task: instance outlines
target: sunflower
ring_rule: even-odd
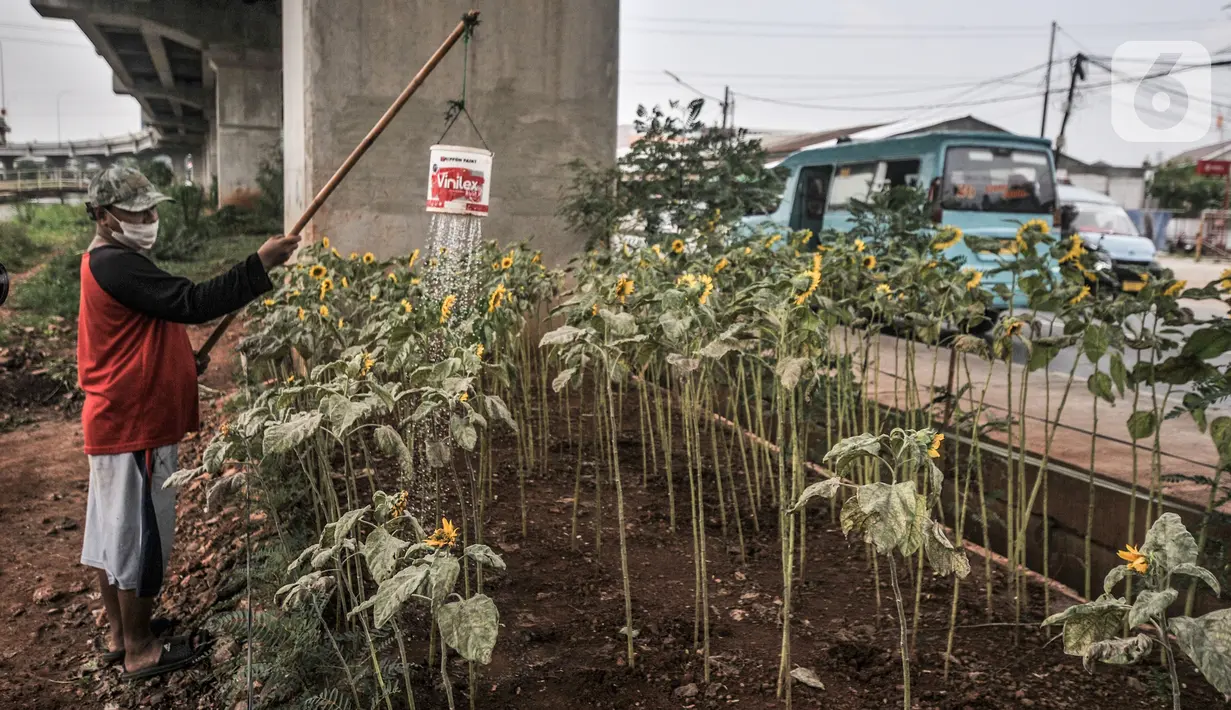
[[[1183,291],[1187,284],[1187,280],[1178,280],[1164,290],[1163,295],[1165,297],[1171,297],[1176,296]]]
[[[388,279],[394,283],[398,283],[398,279],[395,273],[390,272],[387,276]]]
[[[694,287],[698,284],[696,276],[689,274],[684,274],[677,278],[676,285],[679,286],[681,285],[690,288]]]
[[[447,294],[441,305],[439,323],[444,324],[447,322],[450,316],[457,299],[457,296],[453,294]]]
[[[379,296],[375,293],[371,293],[369,297],[369,302],[373,302],[377,301],[378,297]]]
[[[389,514],[391,518],[397,518],[404,514],[407,506],[409,496],[407,490],[402,490],[391,499],[391,505]]]
[[[292,373],[290,376],[289,374],[286,380],[287,384],[291,384],[295,381],[295,377]]]
[[[682,239],[675,239],[671,245],[671,251],[676,254],[682,254],[684,251],[685,245]]]
[[[309,271],[309,276],[314,279],[319,280],[325,277],[327,273],[327,268],[320,264],[314,264]]]
[[[318,310],[319,315],[322,317],[329,317],[329,308],[325,305],[321,305]]]
[[[823,258],[821,254],[814,254],[812,258],[812,271],[816,272],[820,272],[822,268]]]
[[[298,310],[297,317],[299,321],[304,321],[306,317],[305,309],[301,307]]]
[[[945,437],[943,433],[936,433],[931,440],[927,453],[930,458],[940,458],[939,448]]]
[[[417,248],[412,251],[408,264],[408,268],[414,269],[413,268],[419,257],[420,253],[420,249]]]
[[[950,225],[946,225],[939,230],[934,239],[931,245],[931,249],[935,251],[944,251],[956,245],[963,238],[963,233],[961,229]]]
[[[1066,254],[1057,261],[1061,264],[1072,261],[1080,267],[1079,261],[1080,257],[1087,253],[1082,241],[1080,235],[1074,234],[1070,239],[1070,247]]]
[[[364,353],[364,358],[360,373],[360,376],[366,375],[371,371],[375,364],[374,358],[369,353]]]
[[[1050,227],[1044,220],[1037,219],[1032,219],[1021,225],[1017,233],[1019,238],[1028,231],[1034,230],[1044,235],[1050,234]]]
[[[1025,322],[1020,320],[1015,319],[1008,322],[1005,327],[1005,333],[1008,337],[1012,337],[1018,335],[1024,327]]]
[[[333,256],[339,259],[342,259],[341,255],[336,248],[332,248],[330,251]]]
[[[295,297],[299,297],[301,295],[301,291],[299,289],[295,289],[288,295],[293,298]]]
[[[351,252],[348,258],[353,261],[353,260],[357,260],[359,258],[359,254],[356,252]]]
[[[344,319],[340,318],[339,319],[337,325],[338,328],[340,329],[344,328],[345,324]]]
[[[877,286],[876,291],[878,293],[887,295],[891,293],[891,287],[886,284],[881,284]]]
[[[860,239],[855,239],[854,244],[856,251],[861,253],[865,251],[866,245],[864,241]]]
[[[863,265],[865,268],[870,270],[875,268],[877,264],[877,260],[875,256],[869,254],[863,258]]]
[[[327,278],[322,280],[319,288],[320,294],[320,299],[323,300],[328,292],[332,291],[334,287],[332,280]]]
[[[967,270],[965,271],[971,275],[967,281],[966,287],[969,292],[979,287],[983,277],[983,272],[976,270]]]
[[[1086,299],[1091,293],[1089,286],[1083,285],[1080,291],[1068,301],[1069,305],[1075,305]]]
[[[489,306],[488,313],[492,313],[500,307],[505,299],[507,294],[507,290],[503,283],[499,283],[489,297]]]
[[[782,239],[782,234],[775,234],[770,237],[765,243],[765,248],[772,248],[776,243]]]
[[[729,266],[730,262],[726,257],[722,257],[714,266],[713,273],[717,274]]]
[[[745,255],[751,255],[752,253],[752,248],[750,247],[745,247],[744,252]]]
[[[447,519],[443,518],[441,527],[436,530],[424,541],[426,545],[433,547],[452,547],[456,542],[458,536],[458,532],[454,525]]]
[[[532,258],[531,263],[536,264],[541,264],[541,252],[536,251]]]
[[[500,262],[500,266],[502,270],[506,270],[512,267],[514,261],[511,256],[504,256]]]
[[[406,299],[402,299],[400,303],[403,309],[404,313],[408,313],[412,312],[413,308],[411,303]]]
[[[1231,269],[1225,269],[1220,276],[1220,286],[1225,290],[1231,290]]]
[[[703,291],[699,297],[699,305],[706,305],[708,298],[714,289],[713,280],[711,276],[706,274],[700,274],[697,278],[704,286]]]
[[[275,306],[276,302],[274,299],[270,299],[266,298],[268,299],[264,299],[263,303],[265,307],[270,307]]]
[[[933,269],[937,267],[938,261],[932,260],[923,265],[925,269]]]
[[[469,399],[469,394],[466,392],[462,392],[457,398],[459,402],[467,402]]]
[[[662,252],[661,245],[655,244],[651,246],[652,252],[661,260],[666,259]]]
[[[805,273],[810,277],[810,283],[807,289],[796,297],[795,302],[796,307],[804,304],[810,296],[811,297],[821,282],[821,273],[817,270],[813,270]]]
[[[321,245],[323,249],[330,249],[330,241],[328,237],[322,237],[321,241]]]
[[[617,282],[614,292],[614,297],[618,298],[621,304],[625,303],[628,296],[632,294],[635,289],[634,281],[622,273]]]
[[[482,359],[485,353],[485,346],[481,343],[477,343],[474,350],[476,358]]]
[[[421,278],[412,278],[410,282],[412,286],[413,285],[417,285],[421,282]]]
[[[597,302],[592,305],[591,311],[591,315],[593,316],[597,316],[599,311],[599,305]]]
[[[1126,561],[1126,567],[1141,574],[1145,574],[1149,566],[1148,558],[1132,545],[1126,545],[1125,550],[1117,551],[1117,556]]]

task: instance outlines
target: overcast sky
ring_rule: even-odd
[[[720,97],[726,84],[736,93],[736,124],[755,129],[823,130],[908,117],[948,117],[969,114],[1017,132],[1038,135],[1043,81],[1050,21],[1059,22],[1048,136],[1054,137],[1059,128],[1068,76],[1067,59],[1079,50],[1108,57],[1126,40],[1194,40],[1214,54],[1231,46],[1231,11],[1221,9],[1231,0],[1041,0],[1023,1],[949,0],[940,4],[913,0],[622,0],[619,122],[631,123],[637,105],[695,96],[663,73],[669,70],[701,92]],[[0,44],[3,48],[4,86],[14,141],[57,139],[57,102],[63,139],[95,137],[140,130],[139,110],[132,99],[111,94],[111,72],[73,23],[41,19],[26,0],[0,0]],[[1082,159],[1134,165],[1193,145],[1125,143],[1111,131],[1111,92],[1103,88],[1081,92],[1068,129],[1069,152]],[[1231,139],[1231,69],[1215,69],[1215,103],[1224,105]],[[1109,74],[1092,66],[1088,84],[1106,84]],[[714,104],[707,114],[716,121],[720,110]],[[1198,144],[1219,139],[1216,129]],[[937,109],[926,106],[985,102]],[[979,83],[1013,74],[1012,79]]]

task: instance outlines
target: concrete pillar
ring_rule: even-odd
[[[281,57],[276,53],[247,49],[227,50],[212,47],[209,52],[211,66],[215,74],[216,89],[214,118],[210,133],[215,143],[219,201],[221,205],[252,202],[258,190],[256,179],[261,164],[275,155],[282,130],[282,116]]]
[[[0,156],[0,172],[3,172],[6,176],[12,174],[14,171],[14,166],[15,158],[3,156]]]
[[[400,0],[396,2],[331,3],[308,0],[282,0],[285,117],[284,160],[287,228],[469,8],[480,9],[482,22],[470,47],[468,107],[494,154],[491,214],[485,221],[485,235],[503,241],[531,238],[549,260],[560,264],[581,248],[582,237],[565,233],[564,225],[555,217],[560,189],[568,179],[567,163],[575,159],[601,163],[615,160],[619,0]],[[329,236],[342,252],[371,250],[387,257],[423,245],[430,220],[425,211],[429,147],[439,139],[448,100],[460,97],[464,48],[460,42],[412,99],[316,217],[306,237]],[[482,146],[463,118],[444,142]]]

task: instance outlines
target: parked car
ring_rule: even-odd
[[[1057,197],[1061,205],[1071,205],[1076,211],[1071,224],[1065,227],[1079,234],[1087,248],[1095,253],[1101,262],[1106,263],[1123,291],[1137,291],[1144,287],[1143,273],[1157,275],[1161,270],[1156,260],[1156,248],[1152,241],[1140,235],[1135,225],[1121,206],[1111,198],[1095,191],[1067,184],[1058,184]]]

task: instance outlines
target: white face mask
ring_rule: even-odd
[[[112,230],[111,238],[125,246],[140,251],[149,251],[157,240],[159,228],[159,223],[158,219],[150,223],[129,223],[116,218],[116,222],[120,225],[121,233]]]

